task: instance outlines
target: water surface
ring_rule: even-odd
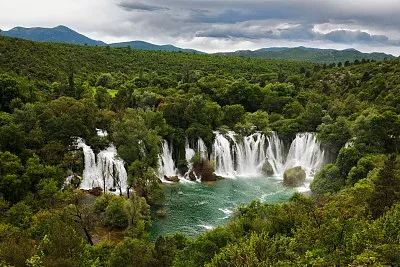
[[[287,188],[282,185],[282,180],[272,177],[239,177],[234,179],[225,179],[211,183],[181,183],[174,185],[164,185],[165,194],[166,198],[165,205],[166,216],[162,218],[154,218],[151,230],[152,239],[162,235],[178,233],[182,233],[190,236],[194,236],[228,222],[236,208],[240,205],[249,203],[254,200],[258,200],[268,203],[273,203],[288,200],[296,190]]]

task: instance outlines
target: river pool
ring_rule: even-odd
[[[274,177],[239,177],[232,179],[225,179],[210,183],[181,183],[173,185],[164,185],[165,195],[165,210],[166,216],[161,218],[154,216],[151,232],[152,239],[162,235],[181,233],[191,236],[195,236],[203,232],[227,223],[234,214],[235,209],[242,204],[247,204],[254,200],[258,200],[268,203],[274,203],[288,200],[296,190],[284,187],[281,179]]]

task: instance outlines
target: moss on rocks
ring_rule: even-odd
[[[303,184],[304,184],[306,177],[306,172],[299,166],[296,167],[288,169],[284,172],[283,178],[283,182],[285,186],[293,187],[297,187],[302,185]]]
[[[274,171],[272,165],[267,161],[263,164],[262,169],[262,173],[267,176],[271,176],[274,175]]]

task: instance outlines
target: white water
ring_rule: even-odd
[[[266,151],[265,153],[266,146],[265,142],[266,140],[265,135],[258,133],[245,137],[238,141],[234,132],[230,132],[225,136],[218,132],[215,132],[215,141],[213,145],[212,160],[216,161],[216,174],[223,177],[248,176],[253,176],[259,174],[266,157]]]
[[[321,148],[319,143],[317,142],[315,134],[307,133],[300,133],[302,134],[297,134],[295,139],[292,143],[288,153],[286,161],[284,167],[281,171],[282,174],[285,169],[291,168],[297,166],[301,166],[305,170],[308,177],[312,177],[315,173],[321,166],[324,162],[324,152]]]
[[[234,159],[235,153],[233,153],[233,148],[230,142],[225,136],[218,132],[215,132],[215,140],[213,146],[212,159],[216,165],[216,169],[215,173],[220,176],[227,177],[232,177],[236,176],[236,173],[234,165]]]
[[[166,140],[162,140],[162,152],[160,156],[159,157],[159,174],[160,178],[164,183],[165,181],[165,176],[169,177],[178,176],[178,172],[175,165],[172,154],[173,153],[172,149]]]
[[[185,155],[189,171],[192,167],[191,160],[195,154],[199,153],[201,157],[212,160],[216,167],[216,175],[228,178],[234,178],[239,176],[248,177],[262,176],[262,167],[266,161],[272,166],[274,175],[281,178],[285,170],[300,165],[307,173],[307,184],[324,162],[324,152],[313,133],[301,133],[293,140],[287,153],[283,141],[274,133],[269,136],[259,133],[244,137],[239,137],[233,132],[229,132],[225,135],[215,131],[215,138],[211,153],[207,153],[207,148],[203,140],[199,138],[192,148],[186,140],[185,149]],[[122,160],[117,157],[117,151],[113,145],[101,152],[96,156],[91,148],[85,144],[82,139],[77,139],[77,147],[83,149],[85,164],[81,189],[88,189],[99,187],[106,191],[115,191],[120,194],[127,190],[127,174]],[[165,139],[161,142],[162,152],[159,156],[159,177],[164,182],[169,182],[164,178],[176,176],[182,181],[186,182],[185,175],[180,175],[173,157],[173,149]]]
[[[284,147],[283,141],[279,139],[278,135],[274,132],[273,131],[272,135],[267,137],[267,141],[268,145],[266,152],[266,159],[271,166],[275,175],[279,175],[283,174],[284,170],[284,160],[285,160],[283,155],[285,150]]]
[[[79,188],[87,190],[97,187],[102,188],[105,192],[125,193],[128,187],[127,184],[127,174],[122,160],[118,158],[116,148],[112,145],[107,149],[102,151],[96,156],[92,149],[87,145],[85,143],[82,139],[78,138],[76,144],[77,148],[82,148],[84,155],[84,162],[85,162],[83,174],[83,179]]]
[[[193,157],[194,157],[196,153],[194,149],[190,148],[188,140],[186,138],[185,149],[185,158],[187,162],[188,166],[188,169],[191,169],[192,167],[192,163],[191,161]]]
[[[204,142],[201,138],[198,138],[197,145],[197,153],[199,153],[200,157],[204,159],[208,159],[207,147],[206,146]]]
[[[272,167],[273,171],[276,176],[282,176],[285,170],[293,167],[300,166],[306,171],[308,177],[312,177],[324,162],[324,152],[321,148],[313,133],[303,133],[297,134],[291,145],[287,155],[285,155],[285,148],[283,143],[275,133],[267,137],[260,133],[256,133],[238,140],[234,133],[230,132],[225,136],[217,132],[213,148],[213,158],[216,163],[216,174],[224,177],[241,176],[257,176],[262,175],[262,166],[267,160]]]
[[[303,133],[297,134],[295,139],[293,140],[287,153],[283,142],[275,132],[268,136],[261,133],[255,133],[249,136],[243,137],[239,137],[233,132],[229,132],[225,135],[215,131],[215,138],[210,158],[216,164],[216,175],[228,178],[232,178],[240,176],[247,177],[261,176],[264,163],[267,162],[271,165],[275,176],[282,177],[284,171],[292,167],[301,166],[306,172],[307,178],[311,179],[324,162],[324,152],[321,148],[314,133]],[[172,155],[172,150],[166,141],[163,141],[162,147],[161,164],[160,174],[167,176],[179,176]],[[199,139],[196,148],[191,148],[188,141],[186,141],[185,150],[185,156],[188,163],[188,168],[191,168],[190,161],[197,151],[204,158],[208,158],[207,150],[203,140]]]

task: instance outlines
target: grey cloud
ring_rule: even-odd
[[[322,39],[324,39],[335,42],[347,43],[360,42],[368,42],[387,43],[390,41],[388,37],[383,35],[373,35],[366,32],[358,31],[334,30],[326,34],[321,35]]]
[[[265,38],[270,39],[291,39],[302,40],[309,39],[313,38],[313,34],[311,31],[312,25],[289,24],[281,25],[277,24],[277,22],[269,21],[265,21],[261,23],[255,22],[249,22],[241,23],[233,25],[216,25],[206,30],[197,32],[195,36],[200,37],[229,38],[261,39]]]
[[[268,22],[261,23],[257,27],[257,22],[251,23],[241,23],[233,25],[216,25],[204,31],[197,32],[196,37],[228,38],[227,39],[241,38],[248,39],[269,39],[276,40],[299,41],[327,41],[336,43],[349,44],[359,43],[377,45],[400,45],[400,41],[390,39],[388,36],[371,34],[367,32],[358,30],[335,30],[324,33],[318,32],[313,29],[315,25],[309,24],[287,24],[283,26],[268,26]]]
[[[124,10],[129,11],[151,11],[168,10],[168,8],[160,6],[154,5],[145,4],[141,2],[133,1],[124,1],[120,3],[119,2],[119,6],[123,8]]]
[[[146,5],[166,7],[180,14],[190,14],[189,21],[200,23],[235,23],[253,20],[279,19],[284,20],[292,20],[301,21],[305,23],[321,23],[331,21],[357,21],[366,24],[370,23],[396,27],[400,24],[400,17],[397,15],[400,11],[400,5],[394,0],[385,0],[380,1],[364,0],[356,0],[343,2],[343,0],[268,0],[248,0],[244,1],[230,0],[217,0],[213,1],[205,0],[190,1],[176,0],[147,0]],[[122,0],[123,5],[133,4],[137,2],[136,0]]]
[[[260,39],[285,40],[321,40],[337,43],[369,43],[387,45],[398,45],[398,41],[392,40],[386,32],[390,30],[399,33],[400,17],[396,15],[400,10],[400,5],[394,0],[384,0],[385,4],[370,0],[356,0],[344,2],[343,0],[249,0],[245,1],[229,0],[198,0],[194,1],[178,0],[147,0],[145,5],[135,0],[120,0],[120,6],[126,10],[146,10],[146,16],[138,17],[136,13],[126,19],[133,25],[140,23],[141,27],[145,27],[149,33],[159,33],[170,37],[187,39],[199,37],[212,38],[223,38],[228,39],[241,38],[253,40]],[[314,26],[322,23],[339,24],[344,24],[357,27],[350,30],[333,30],[327,33],[318,33],[313,30]],[[365,29],[369,29],[380,34],[370,34]],[[289,27],[279,27],[283,24]]]

